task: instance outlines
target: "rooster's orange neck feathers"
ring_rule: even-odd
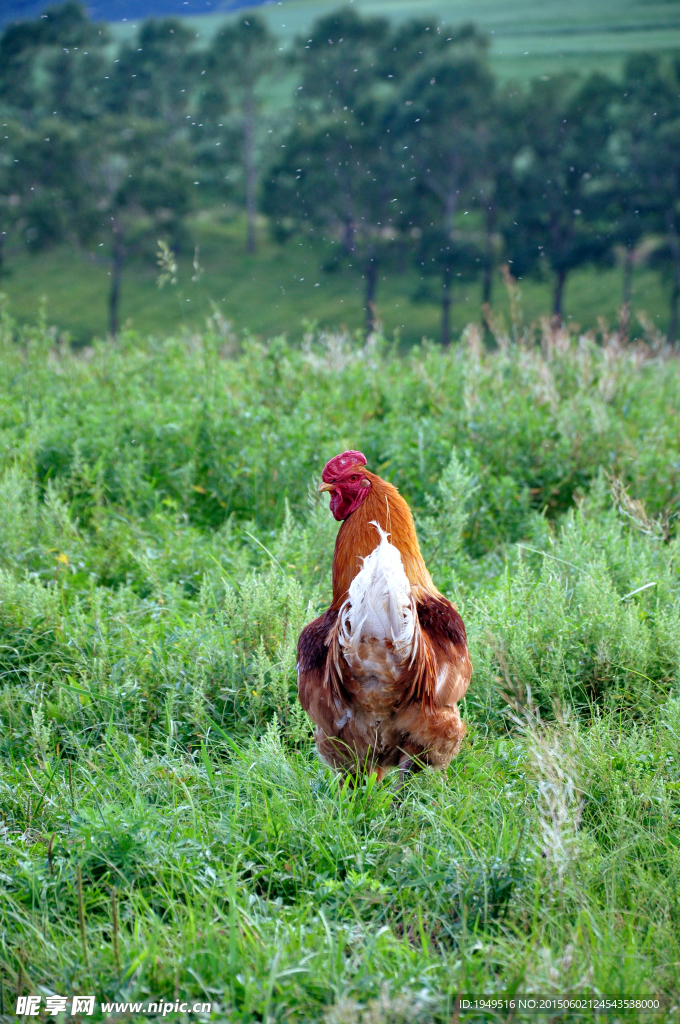
[[[336,609],[341,606],[347,595],[350,584],[362,567],[363,561],[379,544],[379,534],[372,522],[377,522],[390,536],[390,541],[400,552],[406,574],[412,586],[416,586],[433,595],[438,595],[421,554],[410,509],[395,487],[362,467],[362,474],[371,482],[371,489],[363,502],[342,524],[337,536],[332,569],[333,585],[333,600],[331,608]]]

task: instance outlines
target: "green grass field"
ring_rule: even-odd
[[[199,259],[204,271],[198,283],[192,282],[193,270],[189,253],[181,262],[179,285],[158,290],[155,259],[132,263],[124,274],[121,304],[121,321],[144,334],[164,335],[180,328],[201,329],[216,305],[238,333],[247,329],[264,338],[283,332],[293,339],[302,337],[304,321],[314,321],[326,328],[347,327],[351,332],[363,326],[363,280],[349,266],[328,274],[320,268],[334,250],[293,239],[283,246],[269,240],[263,228],[258,252],[252,258],[244,252],[244,229],[239,220],[223,224],[207,215],[196,223],[192,233],[199,244]],[[67,246],[36,256],[21,254],[7,260],[11,274],[0,281],[0,288],[8,297],[11,313],[24,322],[34,322],[41,299],[46,298],[48,318],[80,344],[105,335],[107,323],[108,270],[92,264],[83,254]],[[438,339],[440,318],[436,280],[426,282],[426,292],[422,298],[422,278],[406,264],[403,274],[387,269],[379,283],[376,308],[389,336],[398,331],[405,345],[418,343],[423,336]],[[603,271],[585,267],[570,278],[566,292],[565,315],[588,330],[595,327],[600,314],[615,322],[622,295],[622,274],[618,268]],[[668,323],[668,290],[657,273],[643,268],[636,271],[632,309],[647,312],[663,331]],[[481,284],[475,283],[454,288],[453,329],[460,332],[469,321],[480,321]],[[526,315],[529,321],[549,313],[551,306],[551,281],[521,281]],[[507,296],[499,274],[494,293],[494,306],[507,315]]]
[[[212,1010],[164,1017],[246,1024],[438,1024],[508,1020],[508,1014],[454,1014],[456,996],[514,994],[659,998],[659,1012],[598,1015],[598,1021],[675,1021],[680,953],[680,589],[677,515],[680,502],[680,365],[658,342],[627,348],[605,332],[595,339],[523,331],[488,354],[474,331],[448,353],[428,344],[400,357],[388,341],[308,337],[303,346],[235,338],[216,329],[201,335],[145,339],[132,331],[75,355],[47,325],[26,331],[4,313],[0,328],[0,1015],[10,1022],[19,995],[96,995],[95,1020],[162,1018],[148,1003],[209,1002]],[[303,624],[328,605],[336,524],[315,489],[325,459],[348,447],[363,449],[371,467],[396,483],[413,508],[426,560],[439,587],[457,602],[467,626],[475,675],[462,709],[470,730],[460,753],[446,773],[422,772],[398,795],[393,778],[342,786],[316,759],[307,720],[296,702],[295,643]],[[142,1009],[121,1014],[101,1009],[101,1001],[140,1002]],[[596,1019],[566,1011],[547,1018],[514,1014],[515,1021]]]

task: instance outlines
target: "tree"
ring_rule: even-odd
[[[247,236],[246,249],[250,254],[256,250],[256,233],[257,197],[264,144],[264,134],[261,113],[263,84],[274,72],[277,54],[273,40],[264,21],[256,15],[251,14],[225,26],[217,32],[208,55],[206,81],[201,100],[202,115],[213,120],[213,134],[217,127],[232,126],[241,137],[240,154],[245,186]]]
[[[610,105],[613,126],[608,140],[605,167],[600,186],[601,197],[606,203],[612,241],[624,249],[624,280],[623,300],[625,309],[630,306],[634,264],[641,251],[649,250],[650,235],[656,233],[665,238],[661,249],[651,253],[654,261],[670,268],[673,279],[677,236],[677,155],[674,147],[677,143],[677,131],[673,126],[678,116],[678,75],[663,67],[657,56],[641,52],[627,59],[622,86],[614,91]],[[677,328],[675,286],[671,288],[671,335],[675,335]]]
[[[67,235],[72,211],[78,206],[80,199],[79,189],[73,171],[79,153],[79,136],[76,127],[54,118],[28,128],[16,118],[5,123],[3,130],[5,138],[0,141],[0,270],[3,266],[5,242],[13,235],[32,251],[39,251],[62,240]]]
[[[21,124],[13,119],[4,124],[2,135],[0,135],[0,277],[7,273],[5,262],[5,253],[7,242],[21,216],[20,206],[23,196],[20,172],[16,165],[17,140],[22,138]]]
[[[503,246],[503,226],[510,219],[515,195],[512,168],[517,149],[517,140],[522,131],[522,105],[517,88],[510,85],[495,93],[479,134],[479,141],[474,172],[474,181],[470,203],[480,210],[483,228],[483,254],[480,261],[482,268],[482,309],[491,304],[494,275]]]
[[[109,116],[90,126],[80,137],[78,156],[73,169],[78,181],[78,203],[71,208],[71,237],[86,247],[93,259],[108,266],[111,277],[108,331],[113,338],[118,334],[121,284],[126,261],[135,253],[153,251],[160,233],[169,239],[172,246],[177,248],[182,239],[184,217],[191,207],[191,155],[187,147],[168,135],[162,122]]]
[[[105,30],[89,22],[80,4],[67,2],[34,20],[9,25],[0,36],[0,99],[6,110],[0,148],[0,267],[3,262],[5,243],[12,235],[34,251],[56,243],[68,234],[71,212],[79,203],[77,183],[73,171],[78,152],[78,126],[97,116],[101,109],[103,74],[107,59],[103,48],[109,37]]]
[[[295,57],[301,67],[302,75],[297,98],[298,111],[313,120],[317,110],[324,114],[357,113],[358,107],[370,102],[380,77],[387,82],[389,71],[380,65],[388,37],[389,25],[385,18],[361,17],[355,9],[347,6],[316,21],[308,38],[300,37],[297,41]]]
[[[450,314],[452,303],[452,286],[455,281],[473,281],[478,278],[484,252],[479,244],[479,233],[452,230],[448,232],[432,227],[423,232],[416,255],[417,264],[424,274],[439,276],[441,283],[441,307],[442,311],[440,340],[443,347],[447,347],[451,342],[450,321]]]
[[[362,122],[348,112],[341,117],[328,115],[313,126],[303,125],[293,130],[287,139],[285,154],[271,172],[265,196],[265,208],[276,222],[291,217],[299,228],[312,232],[319,228],[343,248],[349,263],[362,274],[365,284],[364,308],[366,332],[371,334],[376,324],[375,302],[379,267],[393,247],[399,232],[398,223],[403,213],[395,180],[395,168],[385,131],[378,113],[374,111],[371,120]]]
[[[4,202],[0,200],[2,239],[11,231],[34,251],[67,239],[86,248],[92,260],[107,265],[112,279],[109,300],[109,331],[114,337],[118,330],[121,281],[126,262],[130,254],[152,248],[161,232],[177,246],[182,236],[182,220],[190,205],[191,154],[176,114],[186,100],[174,96],[174,87],[182,78],[181,55],[187,56],[192,35],[177,21],[145,23],[138,38],[147,48],[124,48],[111,84],[104,91],[105,33],[87,19],[80,5],[69,2],[34,21],[9,26],[0,38],[0,94],[16,111],[15,119],[7,121],[0,149],[0,173]],[[101,114],[105,106],[120,108],[120,114]],[[150,118],[136,115],[142,109]]]
[[[442,344],[450,342],[451,283],[453,275],[477,276],[481,263],[479,234],[456,223],[462,198],[470,200],[480,182],[479,172],[487,145],[487,123],[491,113],[494,93],[494,81],[483,57],[484,44],[477,36],[465,34],[462,48],[447,35],[444,47],[437,46],[434,53],[420,63],[405,80],[393,105],[389,121],[397,147],[402,153],[404,178],[408,177],[413,211],[411,218],[423,232],[418,261],[425,272],[439,272],[442,284]]]
[[[351,7],[318,20],[306,41],[298,40],[298,52],[303,66],[296,122],[289,131],[282,155],[269,176],[265,193],[265,209],[279,225],[288,219],[304,230],[320,230],[343,247],[348,262],[361,273],[365,283],[364,305],[366,333],[373,331],[376,321],[375,302],[379,268],[398,240],[403,181],[394,158],[391,130],[385,119],[386,103],[379,94],[380,54],[388,33],[387,21],[378,18],[362,19]]]
[[[666,269],[670,278],[670,309],[668,333],[668,340],[672,345],[678,341],[680,289],[680,117],[662,128],[658,141],[661,152],[658,166],[663,173],[664,186],[663,195],[662,220],[665,236],[663,247],[658,252],[656,261]]]
[[[0,36],[0,100],[20,113],[25,124],[34,125],[47,117],[58,116],[73,122],[97,116],[101,109],[104,83],[104,69],[108,61],[104,48],[109,41],[108,32],[88,20],[82,6],[70,1],[51,9],[35,20],[10,24]]]
[[[680,104],[676,101],[680,90],[680,62],[675,66],[669,85],[676,86],[672,90],[672,100],[662,108],[659,122],[655,123],[651,143],[648,149],[648,164],[644,169],[645,205],[653,216],[654,227],[661,237],[661,244],[652,252],[652,261],[670,281],[670,298],[668,339],[674,345],[678,338],[680,291]]]
[[[666,144],[662,138],[664,128],[677,114],[677,84],[673,83],[672,76],[663,73],[657,55],[637,54],[630,57],[625,65],[622,85],[611,99],[611,116],[614,123],[607,149],[607,160],[602,191],[607,200],[612,240],[624,248],[623,306],[630,304],[635,255],[643,237],[651,231],[668,232],[669,252],[673,250],[673,217],[667,218],[672,206],[672,156],[669,164]],[[664,173],[669,171],[671,179],[662,184]]]
[[[504,232],[515,276],[549,267],[554,274],[553,316],[562,319],[564,290],[569,272],[585,263],[603,261],[612,244],[606,230],[598,229],[597,219],[602,216],[602,203],[596,191],[588,188],[590,180],[597,174],[609,129],[607,110],[612,84],[601,76],[593,76],[580,90],[576,90],[568,75],[534,82],[526,97],[522,114],[524,126],[524,145],[520,146],[513,161],[513,216],[508,218]]]
[[[161,118],[175,131],[181,126],[186,129],[187,117],[200,75],[198,64],[205,63],[205,58],[201,58],[192,50],[196,35],[178,18],[148,19],[141,25],[134,43],[122,46],[111,70],[106,99],[109,111],[120,114],[127,112],[146,118]]]

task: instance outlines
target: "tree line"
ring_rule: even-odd
[[[178,18],[147,19],[132,40],[115,47],[105,26],[89,21],[80,5],[69,1],[34,20],[9,25],[0,36],[0,267],[18,244],[37,250],[69,239],[110,270],[109,331],[118,332],[120,282],[126,262],[136,253],[152,255],[159,236],[177,253],[190,243],[187,214],[229,200],[245,211],[247,250],[255,250],[258,212],[267,216],[270,229],[280,241],[302,234],[327,241],[326,272],[348,263],[363,280],[367,331],[373,328],[380,269],[400,272],[411,260],[437,288],[441,303],[441,341],[449,343],[452,285],[458,280],[481,280],[484,305],[491,302],[495,268],[506,262],[514,276],[540,275],[553,281],[553,315],[560,319],[567,276],[578,267],[623,262],[623,310],[630,302],[633,267],[645,258],[667,281],[670,307],[669,339],[677,339],[680,292],[680,56],[631,55],[618,81],[603,74],[539,76],[525,88],[498,82],[489,67],[487,37],[472,25],[448,27],[432,16],[394,25],[380,17],[363,17],[350,6],[318,19],[309,33],[285,50],[260,16],[246,11],[206,39]]]

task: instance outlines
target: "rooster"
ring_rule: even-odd
[[[315,725],[315,741],[321,758],[340,773],[365,770],[381,779],[389,768],[399,767],[402,776],[424,764],[444,769],[458,751],[466,729],[456,705],[468,688],[472,670],[463,622],[456,608],[435,588],[421,554],[410,509],[396,488],[368,470],[364,454],[350,450],[331,459],[325,466],[319,491],[330,491],[330,511],[342,523],[337,536],[332,567],[333,599],[329,609],[303,629],[298,642],[298,691],[301,704]]]

